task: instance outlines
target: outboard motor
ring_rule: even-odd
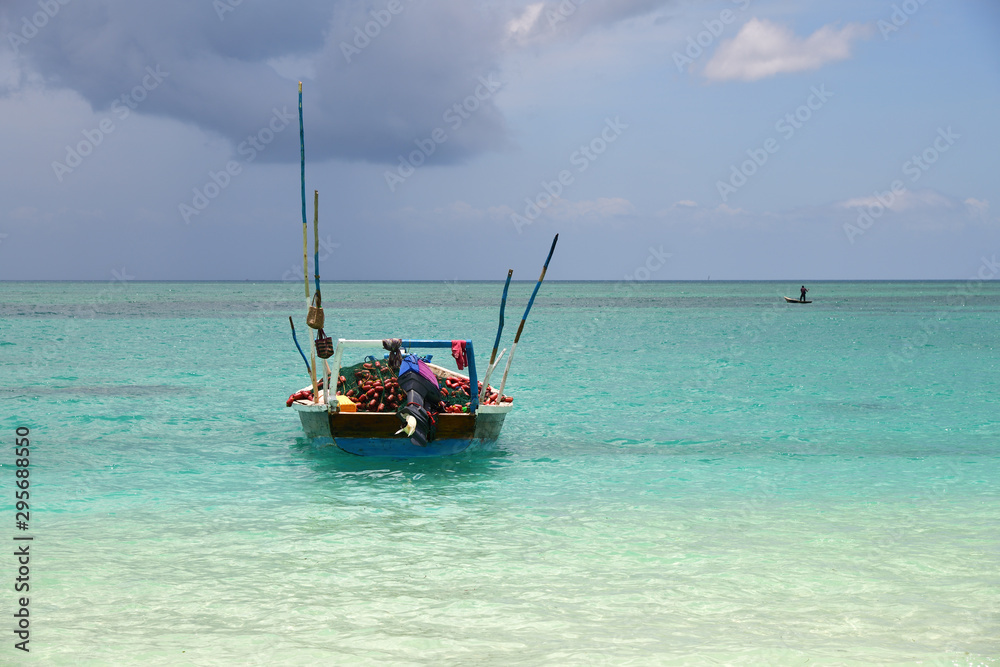
[[[411,443],[417,446],[425,447],[434,438],[435,424],[431,411],[437,412],[441,398],[439,385],[436,377],[427,365],[412,354],[406,356],[402,361],[399,372],[399,386],[406,396],[406,402],[397,413],[403,425],[402,431],[409,435]]]

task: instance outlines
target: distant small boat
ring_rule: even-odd
[[[810,300],[802,301],[798,299],[794,299],[786,296],[784,297],[783,297],[787,303],[806,304],[813,303]]]

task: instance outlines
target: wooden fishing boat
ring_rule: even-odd
[[[493,442],[499,437],[506,415],[513,409],[513,399],[503,394],[516,347],[558,241],[556,234],[515,336],[498,391],[489,386],[489,380],[507,349],[497,354],[503,329],[507,293],[513,271],[509,270],[500,305],[499,326],[483,382],[479,383],[472,340],[357,340],[339,339],[334,349],[332,339],[325,335],[319,270],[318,191],[314,192],[314,290],[311,302],[308,269],[308,229],[306,211],[304,126],[302,108],[302,86],[299,82],[299,108],[304,291],[308,307],[308,359],[297,339],[293,319],[289,317],[293,339],[312,383],[289,397],[285,404],[297,412],[305,434],[316,444],[332,444],[349,453],[364,456],[417,457],[447,456],[461,452],[478,442]],[[453,351],[460,369],[468,363],[469,376],[429,363],[430,357],[419,358],[414,351],[443,348]],[[369,360],[350,367],[351,380],[341,374],[344,353],[368,348]],[[385,366],[371,355],[372,348],[389,350]]]
[[[798,299],[794,299],[786,296],[784,296],[785,303],[808,304],[813,302],[810,300],[802,301]]]
[[[402,421],[396,412],[354,412],[341,409],[344,399],[320,389],[318,402],[310,398],[295,400],[291,405],[298,414],[305,434],[317,445],[334,445],[348,453],[363,456],[383,456],[397,458],[448,456],[462,452],[474,444],[495,442],[499,436],[506,416],[513,408],[512,401],[481,405],[478,392],[470,392],[468,413],[436,413],[436,435],[424,445],[418,445],[401,429]],[[468,380],[470,387],[479,387],[472,341],[465,341],[469,375],[464,375],[434,364],[427,364],[442,384],[448,379]],[[344,351],[366,348],[382,348],[382,340],[351,340],[339,339],[330,367],[330,377],[339,378]],[[418,349],[452,348],[452,341],[438,340],[402,340],[403,352],[411,352]],[[489,386],[485,395],[491,394]],[[302,391],[311,391],[311,386]]]

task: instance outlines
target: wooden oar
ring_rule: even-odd
[[[510,351],[504,373],[499,390],[499,394],[501,401],[515,351],[534,300],[542,282],[546,274],[547,268],[553,254],[559,236],[557,233],[554,238],[540,276],[527,305],[525,312],[516,334],[515,339]]]

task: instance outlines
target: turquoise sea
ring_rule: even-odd
[[[1000,282],[811,283],[811,305],[785,305],[781,295],[797,296],[798,284],[758,282],[646,283],[544,283],[530,315],[507,387],[516,404],[495,447],[433,461],[372,460],[309,444],[284,399],[307,382],[290,336],[288,316],[305,332],[303,286],[292,283],[114,283],[0,283],[0,434],[5,540],[30,534],[30,655],[14,649],[15,556],[0,557],[0,608],[5,616],[0,663],[67,665],[385,665],[996,665],[1000,656]],[[351,338],[473,338],[483,361],[495,335],[501,283],[329,283],[324,290],[328,334]],[[30,529],[15,530],[15,428],[30,428]],[[504,343],[508,347],[534,283],[512,284]]]

